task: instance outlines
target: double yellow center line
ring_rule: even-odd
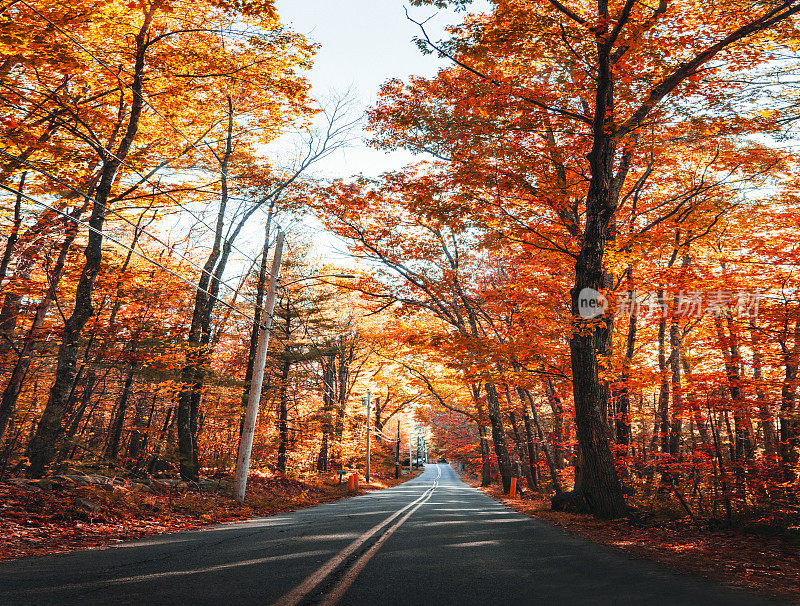
[[[341,578],[326,595],[320,603],[324,606],[335,606],[363,569],[368,561],[373,557],[387,539],[420,507],[431,497],[441,475],[440,467],[433,483],[421,496],[397,511],[365,532],[330,559],[298,585],[275,602],[272,606],[295,606],[308,594],[372,537],[386,528],[378,539],[346,570]]]

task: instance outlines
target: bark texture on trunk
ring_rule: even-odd
[[[76,290],[74,308],[64,327],[58,354],[55,381],[51,389],[48,401],[27,450],[30,463],[29,474],[34,477],[40,477],[46,473],[48,466],[56,456],[58,443],[64,432],[65,416],[68,412],[69,398],[77,373],[77,365],[83,328],[94,313],[92,298],[95,280],[102,266],[102,233],[106,212],[106,206],[121,163],[125,160],[136,136],[143,106],[143,83],[145,62],[150,26],[156,7],[152,6],[145,14],[145,19],[135,39],[135,66],[133,71],[131,109],[124,137],[113,155],[103,152],[103,166],[89,222],[90,230],[84,254],[86,259]]]
[[[495,385],[491,383],[486,383],[485,386],[487,397],[487,408],[492,432],[492,436],[495,452],[497,456],[499,469],[504,492],[507,493],[510,491],[510,482],[512,475],[512,467],[507,445],[497,391]]]
[[[279,393],[278,429],[279,433],[279,443],[276,469],[282,473],[286,473],[289,435],[288,426],[288,381],[291,363],[288,358],[282,362]]]
[[[124,423],[128,405],[131,389],[135,375],[135,367],[131,366],[124,383],[108,433],[105,451],[105,458],[111,460],[116,460],[118,457]]]
[[[628,511],[612,453],[606,425],[607,392],[599,377],[598,354],[604,349],[608,330],[608,321],[604,318],[581,318],[581,300],[592,296],[604,287],[604,252],[610,235],[609,228],[616,206],[616,200],[626,171],[621,168],[615,179],[614,170],[616,143],[614,138],[613,85],[610,58],[606,52],[598,52],[597,92],[593,125],[593,144],[588,156],[591,177],[587,194],[585,221],[581,245],[575,264],[575,279],[571,294],[572,315],[576,320],[570,336],[570,351],[577,434],[582,466],[572,494],[554,505],[566,504],[604,518],[623,517]]]
[[[61,246],[60,252],[49,278],[49,287],[44,299],[37,305],[32,325],[25,337],[16,362],[12,369],[11,375],[0,399],[0,442],[16,407],[17,400],[23,388],[24,382],[33,359],[33,351],[48,312],[56,298],[57,287],[63,275],[67,256],[77,234],[76,223],[68,226],[67,236]],[[81,213],[76,211],[77,217]]]
[[[334,350],[322,359],[323,381],[323,408],[322,431],[322,442],[318,456],[317,467],[317,471],[327,471],[329,459],[329,441],[330,437],[333,432],[333,420],[332,416],[336,394],[336,386],[335,382],[336,372],[336,351]]]

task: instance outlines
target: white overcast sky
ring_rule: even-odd
[[[404,8],[408,8],[410,16],[420,21],[433,17],[425,26],[434,39],[442,38],[446,25],[459,22],[465,14],[425,7],[412,7],[402,0],[277,0],[276,5],[284,23],[321,46],[316,54],[314,67],[309,75],[315,96],[322,99],[330,92],[341,93],[349,89],[355,93],[364,108],[371,106],[382,83],[394,77],[405,79],[410,75],[433,75],[445,63],[433,55],[423,55],[411,39],[419,34],[418,26],[406,19]],[[403,151],[387,154],[359,145],[328,158],[320,171],[327,176],[348,177],[355,174],[374,176],[386,170],[402,168],[412,157]],[[486,0],[475,0],[472,10],[487,7]]]

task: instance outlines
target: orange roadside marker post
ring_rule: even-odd
[[[350,475],[348,479],[348,490],[352,492],[355,488],[355,475]]]
[[[359,488],[360,479],[357,473],[353,476],[354,478],[355,486],[355,490]]]
[[[513,477],[512,477],[510,480],[510,494],[511,498],[516,498],[517,478]]]

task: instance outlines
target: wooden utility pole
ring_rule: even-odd
[[[395,475],[396,479],[400,477],[400,459],[399,461],[400,453],[400,422],[398,418],[397,423],[396,450],[396,462],[395,469],[396,473]]]
[[[277,282],[279,276],[283,245],[285,234],[279,230],[272,265],[266,303],[262,313],[257,346],[244,423],[238,450],[234,482],[234,496],[238,502],[243,503],[245,494],[254,434],[263,381],[271,325],[276,298]]]
[[[367,429],[366,460],[366,470],[365,479],[368,484],[370,481],[371,437],[371,394],[368,389],[366,397],[367,417]]]
[[[409,427],[409,434],[408,438],[409,442],[409,465],[410,475],[413,475],[413,458],[412,435],[412,427],[410,422]]]

